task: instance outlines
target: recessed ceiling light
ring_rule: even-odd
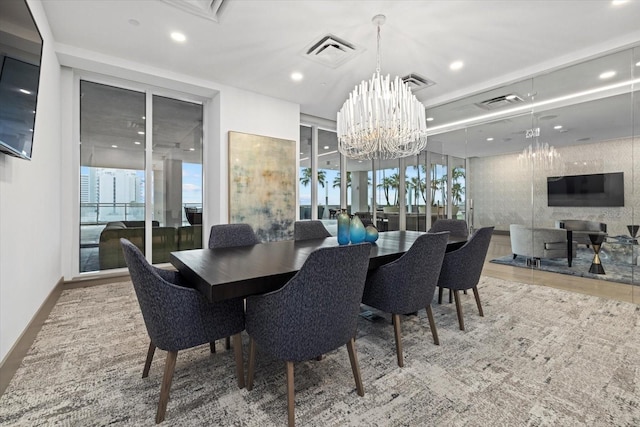
[[[171,35],[171,37],[174,41],[179,42],[184,42],[186,41],[186,37],[183,33],[177,32],[172,32]]]
[[[462,68],[464,64],[462,61],[456,61],[450,64],[450,69],[453,70],[458,70]]]
[[[636,63],[635,66],[640,67],[640,61]]]
[[[330,148],[329,146],[324,146],[323,148],[326,150]]]
[[[618,6],[624,4],[628,2],[628,0],[612,0],[612,2],[611,2],[613,6]]]
[[[118,146],[116,145],[111,145],[112,148],[118,148]]]
[[[432,121],[435,119],[432,117],[427,117],[426,120],[428,122]]]
[[[139,136],[140,135],[144,135],[146,133],[143,131],[138,131]]]
[[[561,125],[558,125],[554,126],[554,130],[555,129],[557,130],[562,129],[563,126]]]
[[[291,77],[292,80],[297,82],[302,80],[303,78],[303,74],[299,72],[293,72],[290,77]]]
[[[495,139],[493,137],[489,137],[485,140],[489,141],[493,141]]]
[[[135,146],[136,145],[140,145],[142,143],[138,141],[134,141]]]
[[[189,151],[195,151],[195,148],[190,148]]]
[[[608,72],[604,72],[598,77],[601,79],[607,79],[611,78],[616,75],[616,72],[614,71],[606,71]]]
[[[25,89],[21,89],[23,88],[19,89],[20,92],[25,94],[29,94],[27,95],[31,94],[31,91],[29,91]]]

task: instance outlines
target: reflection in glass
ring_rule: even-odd
[[[125,267],[119,237],[126,237],[140,247],[144,247],[144,231],[145,203],[144,192],[145,178],[144,174],[145,164],[144,138],[145,122],[145,94],[87,81],[80,81],[80,231],[79,272],[86,272]]]

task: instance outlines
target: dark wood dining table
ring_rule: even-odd
[[[336,236],[320,239],[279,241],[263,243],[250,246],[213,249],[200,249],[172,252],[170,258],[171,264],[211,302],[219,301],[269,292],[280,288],[299,271],[310,253],[320,248],[339,246]],[[424,233],[412,231],[393,231],[380,233],[379,238],[371,247],[369,269],[371,270],[397,259],[408,250],[417,238]],[[450,237],[447,251],[462,246],[466,240],[458,237]]]

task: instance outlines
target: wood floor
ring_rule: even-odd
[[[625,284],[548,272],[533,269],[528,269],[497,264],[488,262],[492,259],[511,254],[510,241],[508,235],[493,235],[486,259],[482,275],[525,283],[551,287],[591,295],[616,300],[640,304],[640,286],[634,286]]]

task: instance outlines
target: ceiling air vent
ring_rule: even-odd
[[[307,58],[333,68],[340,66],[354,57],[362,51],[353,44],[339,38],[331,34],[328,34],[321,37],[317,40],[309,44],[305,49],[303,55]]]
[[[484,109],[489,110],[493,110],[521,103],[525,101],[519,95],[513,94],[508,94],[486,100],[475,104],[477,106]]]
[[[426,78],[415,73],[412,73],[401,78],[403,82],[409,85],[413,92],[415,92],[436,84],[436,83]]]
[[[212,21],[219,22],[221,14],[225,6],[230,0],[160,0],[171,5],[172,5],[192,14],[203,17]]]

